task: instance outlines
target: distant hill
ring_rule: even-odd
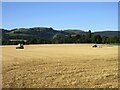
[[[78,30],[68,29],[69,30],[64,30],[64,32],[66,32],[70,34],[85,34],[86,32],[82,30]]]
[[[56,34],[68,35],[68,33],[61,31],[54,30],[53,28],[48,28],[40,27],[37,27],[33,28],[18,28],[10,30],[8,30],[0,29],[2,30],[3,38],[4,39],[17,39],[15,38],[20,39],[22,38],[23,39],[35,38],[48,39],[52,39],[52,37]]]
[[[118,36],[118,33],[120,33],[120,31],[100,31],[102,32],[97,31],[99,32],[94,32],[94,35],[98,35],[110,37],[113,36]]]
[[[74,35],[74,36],[79,34],[82,35],[88,33],[82,30],[70,29],[61,31],[59,30],[54,30],[54,29],[50,27],[51,28],[41,27],[35,27],[33,28],[18,28],[10,30],[1,29],[0,30],[2,30],[2,38],[5,39],[26,39],[35,38],[40,39],[38,38],[43,39],[53,39],[56,35],[60,35],[65,36]],[[96,31],[98,32],[93,32],[93,35],[98,35],[110,37],[113,36],[118,36],[118,31]]]

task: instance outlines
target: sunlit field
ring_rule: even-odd
[[[16,46],[2,46],[3,56],[2,68],[3,80],[3,88],[54,88],[117,88],[118,86],[118,46],[106,45],[100,45],[99,44],[97,48],[92,48],[92,44],[49,44],[44,45],[26,45],[24,50],[21,50],[17,49],[16,51]]]

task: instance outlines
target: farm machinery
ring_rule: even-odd
[[[18,43],[18,47],[17,45],[16,49],[24,49],[24,40],[16,40]],[[14,41],[15,41],[15,40],[14,39]]]
[[[24,49],[24,47],[22,43],[19,43],[17,47],[15,48],[18,49]]]

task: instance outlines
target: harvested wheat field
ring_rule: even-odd
[[[53,44],[49,45],[45,44],[47,45],[26,45],[24,50],[16,50],[15,47],[17,46],[2,46],[3,56],[3,62],[2,67],[3,67],[2,71],[3,77],[3,88],[54,88],[117,88],[118,86],[118,46],[104,45],[97,45],[100,46],[96,48],[92,48],[92,44]]]

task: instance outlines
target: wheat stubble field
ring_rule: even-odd
[[[91,48],[92,44],[61,44],[55,45],[57,44],[52,44],[50,45],[26,45],[24,50],[16,50],[15,47],[17,46],[2,46],[3,56],[3,61],[2,65],[3,69],[2,68],[3,80],[3,88],[54,88],[117,88],[118,86],[118,46],[100,45],[99,44],[100,48]]]

